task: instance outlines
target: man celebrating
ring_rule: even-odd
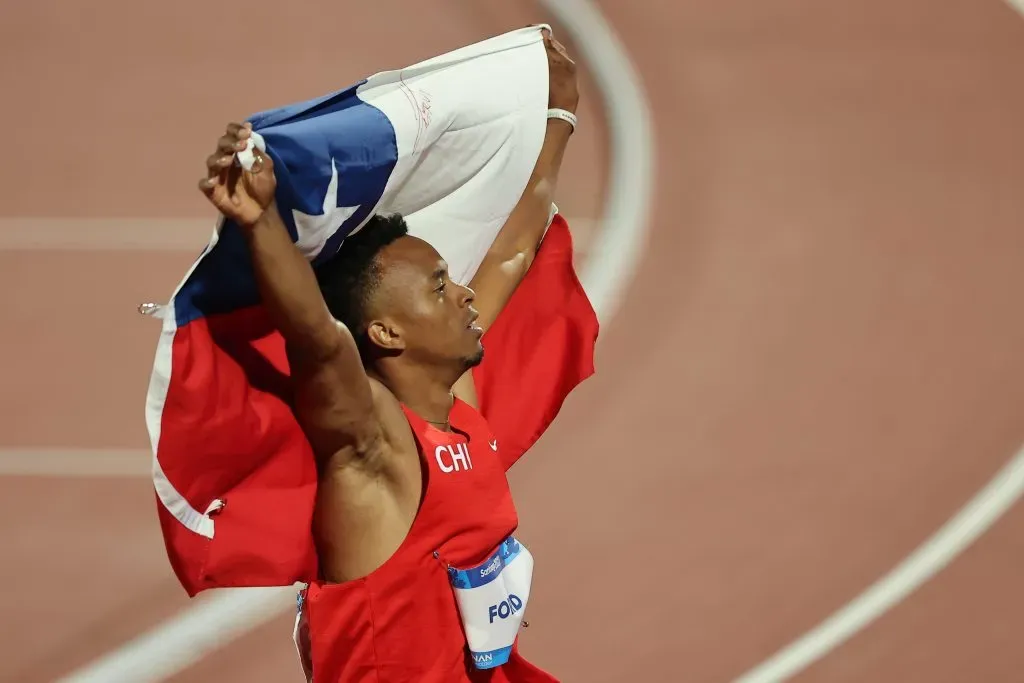
[[[553,195],[564,151],[574,128],[578,96],[575,67],[562,46],[545,33],[549,70],[549,119],[543,145],[528,186],[467,288],[449,279],[445,261],[429,243],[409,235],[402,216],[376,216],[344,241],[338,253],[315,271],[293,243],[274,202],[276,183],[272,159],[257,151],[252,171],[243,171],[236,161],[252,134],[250,125],[230,124],[210,159],[199,187],[223,215],[243,227],[263,305],[285,341],[292,382],[292,408],[317,458],[318,485],[313,527],[321,575],[303,594],[307,675],[319,682],[555,681],[516,652],[516,638],[528,600],[534,559],[513,535],[519,523],[500,456],[501,446],[477,408],[471,369],[484,358],[481,339],[526,275],[551,219]]]

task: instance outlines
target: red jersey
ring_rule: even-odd
[[[519,523],[496,438],[481,414],[457,399],[450,414],[451,433],[438,430],[403,406],[417,442],[426,483],[418,513],[406,537],[392,557],[368,576],[340,584],[312,582],[301,598],[300,609],[315,683],[513,683],[558,683],[555,678],[525,661],[516,649],[515,636],[525,611],[532,571],[532,556],[511,536]],[[467,620],[474,626],[467,644]],[[505,662],[486,669],[490,660]]]

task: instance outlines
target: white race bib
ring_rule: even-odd
[[[511,535],[487,560],[475,567],[467,569],[448,568],[449,578],[456,597],[471,654],[477,668],[486,669],[497,667],[507,662],[522,621],[529,597],[534,562],[530,552]]]

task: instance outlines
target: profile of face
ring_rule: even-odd
[[[451,280],[444,260],[430,244],[419,238],[406,235],[386,246],[377,256],[381,279],[369,311],[367,332],[372,342],[390,354],[399,353],[411,361],[443,367],[458,366],[459,373],[478,364],[483,358],[482,329],[474,323],[478,315],[472,304],[475,296],[472,290]]]

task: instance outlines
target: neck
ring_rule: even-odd
[[[453,403],[452,388],[455,382],[449,378],[449,373],[439,373],[436,368],[406,365],[397,367],[377,367],[371,373],[388,388],[399,401],[423,419],[437,426],[446,426]]]

